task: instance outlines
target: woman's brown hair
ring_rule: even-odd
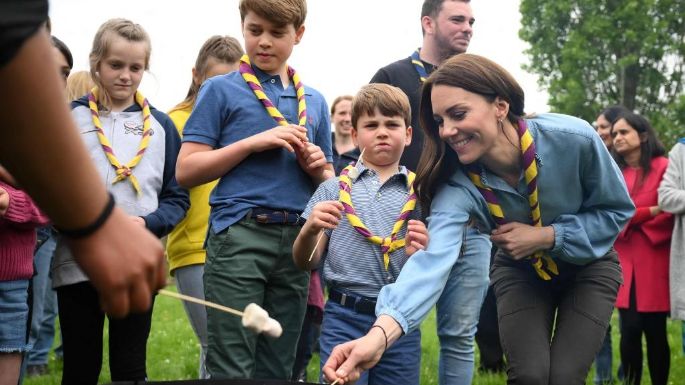
[[[440,139],[438,126],[434,118],[431,99],[431,93],[434,86],[443,85],[462,89],[483,96],[487,101],[494,102],[498,97],[509,104],[507,119],[514,124],[524,115],[524,94],[522,89],[510,73],[496,63],[484,57],[471,54],[459,54],[447,60],[431,74],[424,84],[422,89],[419,112],[420,122],[425,137],[422,153],[417,170],[417,194],[424,213],[428,213],[433,199],[438,188],[461,167],[457,154]]]

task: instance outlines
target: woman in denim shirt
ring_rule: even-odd
[[[429,226],[430,242],[426,250],[418,252],[408,261],[396,283],[384,287],[380,294],[376,311],[379,318],[366,336],[337,347],[323,369],[328,380],[341,379],[340,384],[354,380],[360,371],[373,365],[387,346],[405,333],[417,327],[441,292],[451,267],[457,261],[463,233],[470,220],[484,232],[490,233],[493,244],[499,248],[491,270],[491,279],[497,298],[501,337],[508,364],[509,384],[583,384],[606,330],[621,279],[621,271],[612,245],[617,235],[633,214],[634,209],[620,172],[598,136],[587,122],[569,116],[554,114],[524,117],[524,96],[521,88],[506,70],[490,60],[472,54],[460,54],[446,61],[423,85],[420,114],[427,142],[418,171],[418,193],[424,207],[430,207]]]

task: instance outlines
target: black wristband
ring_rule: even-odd
[[[105,207],[99,216],[95,220],[94,222],[88,225],[81,228],[70,230],[55,227],[58,232],[62,235],[68,238],[73,239],[79,239],[87,237],[91,235],[101,227],[102,227],[107,220],[111,215],[115,206],[115,201],[113,195],[108,191],[108,201]]]
[[[388,345],[388,339],[387,334],[385,330],[381,325],[375,324],[369,330],[373,329],[374,328],[379,328],[382,332],[385,338],[385,347],[383,352],[387,351]]]

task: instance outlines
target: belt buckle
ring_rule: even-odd
[[[341,293],[341,296],[340,303],[342,306],[346,306],[346,302],[348,297],[347,294],[343,293]]]
[[[259,223],[265,224],[269,223],[269,221],[268,214],[258,214],[254,216],[255,221]]]

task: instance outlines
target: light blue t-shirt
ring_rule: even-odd
[[[286,210],[299,213],[303,211],[316,186],[309,176],[299,165],[294,154],[283,148],[278,148],[251,154],[221,178],[210,198],[210,225],[215,234],[222,231],[245,216],[250,207],[264,207]],[[196,104],[183,130],[183,141],[202,143],[217,149],[268,130],[278,125],[251,90],[239,72],[235,71],[226,75],[217,76],[207,80],[200,90]],[[330,119],[325,98],[317,91],[305,85],[305,96],[307,120],[306,125],[309,141],[320,146],[328,162],[332,162]],[[279,76],[267,74],[253,67],[265,93],[290,124],[298,124],[298,103],[293,82],[284,90]]]
[[[542,114],[526,121],[535,143],[538,162],[538,191],[543,225],[552,225],[555,232],[555,245],[547,253],[554,258],[580,265],[586,264],[605,255],[612,246],[618,234],[634,213],[634,206],[627,191],[621,172],[599,137],[587,122],[573,117],[556,114]],[[470,218],[475,218],[482,232],[488,234],[496,227],[483,197],[461,168],[437,192],[432,202],[428,226],[430,241],[426,250],[416,252],[405,265],[397,281],[384,287],[379,295],[377,314],[387,314],[399,322],[405,332],[415,329],[437,301],[458,254],[453,252],[461,247],[463,233]],[[494,190],[508,222],[531,223],[525,178],[522,172],[516,190],[495,174],[485,171],[482,175],[483,182]]]

